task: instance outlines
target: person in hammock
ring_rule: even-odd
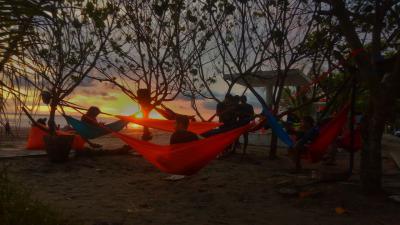
[[[81,121],[94,126],[105,125],[97,121],[97,117],[101,112],[99,108],[95,106],[90,106],[86,113],[87,114],[82,115],[81,120]],[[94,143],[88,140],[84,140],[92,147],[97,148],[103,147],[101,145]]]
[[[189,118],[186,116],[182,115],[178,115],[176,118],[176,123],[175,132],[171,135],[170,140],[170,144],[176,144],[189,142],[194,141],[199,139],[199,138],[195,133],[188,131],[189,122]]]
[[[336,159],[336,155],[338,151],[338,143],[340,142],[341,136],[342,134],[339,134],[331,144],[329,145],[325,155],[322,159],[325,165],[335,165]],[[318,126],[321,127],[322,127],[327,124],[327,123],[333,119],[333,117],[327,117],[320,122]]]
[[[89,124],[97,126],[98,124],[97,117],[101,112],[99,108],[95,106],[91,106],[87,111],[86,114],[82,115],[81,120],[81,121],[86,123]]]
[[[296,165],[296,169],[299,170],[302,168],[301,163],[301,155],[306,151],[309,144],[318,134],[318,130],[315,126],[315,124],[314,119],[310,116],[304,116],[301,120],[301,125],[299,130],[297,131],[296,136],[298,141],[296,143],[293,150],[294,150],[294,158]]]

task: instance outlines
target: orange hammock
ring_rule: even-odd
[[[194,174],[216,157],[245,132],[249,130],[254,124],[248,124],[230,131],[207,138],[185,143],[169,145],[159,145],[140,140],[115,132],[113,134],[137,151],[148,161],[163,172],[172,174],[187,175]]]
[[[320,161],[327,151],[329,146],[338,136],[344,127],[347,120],[347,116],[349,109],[349,104],[342,109],[342,111],[337,114],[335,118],[332,119],[319,130],[319,135],[315,139],[309,146],[308,151],[309,157],[311,162],[316,162]]]
[[[144,126],[161,130],[165,131],[172,132],[175,130],[175,120],[171,120],[151,119],[143,119],[135,118],[131,116],[115,116],[117,117],[121,120],[137,124]],[[188,130],[197,134],[200,134],[215,128],[223,124],[219,123],[211,122],[190,122],[189,125]]]
[[[31,150],[42,150],[45,148],[44,137],[45,136],[49,133],[36,126],[32,126],[30,130],[26,147],[26,149]],[[71,132],[61,131],[56,131],[57,135],[73,135],[75,136],[73,141],[72,148],[76,150],[82,150],[84,147],[85,142],[80,136],[75,134]]]

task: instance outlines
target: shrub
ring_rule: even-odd
[[[65,225],[66,221],[62,218],[60,213],[50,208],[51,207],[33,198],[31,192],[19,184],[10,179],[6,168],[0,169],[0,224],[3,225]]]

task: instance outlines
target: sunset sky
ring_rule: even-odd
[[[121,91],[119,89],[108,83],[91,80],[85,82],[72,93],[66,100],[77,104],[87,108],[91,106],[97,106],[104,112],[117,115],[119,114],[128,115],[138,112],[139,108],[137,103],[133,101]],[[179,96],[173,101],[164,103],[173,110],[178,113],[190,115],[196,115],[190,105],[190,103],[184,96]],[[215,113],[216,101],[206,101],[198,100],[198,106],[201,111],[203,116],[207,119]],[[223,81],[219,81],[212,89],[216,90],[214,94],[222,99],[226,92],[227,88]],[[258,104],[253,95],[248,92],[247,95],[250,104],[252,104],[257,108]],[[41,114],[48,114],[48,106],[41,103],[38,113]],[[237,85],[233,90],[233,94],[240,94],[243,92],[243,88]],[[150,116],[153,118],[162,118],[157,112],[153,111]],[[66,109],[67,112],[73,115],[78,115],[78,113],[71,109]],[[260,94],[264,95],[264,90],[260,90]]]

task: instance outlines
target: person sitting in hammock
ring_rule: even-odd
[[[294,158],[296,165],[296,169],[298,170],[302,168],[301,163],[301,156],[307,149],[308,144],[318,135],[318,130],[316,126],[315,128],[314,119],[310,116],[304,116],[301,120],[301,124],[300,128],[297,132],[296,136],[298,141],[296,143],[294,147],[294,154],[295,158]]]
[[[183,143],[194,141],[199,139],[199,138],[195,133],[188,131],[189,122],[189,118],[187,116],[179,115],[176,118],[176,123],[175,132],[171,135],[170,140],[170,144],[174,144]]]
[[[97,117],[101,112],[99,108],[95,106],[90,106],[86,113],[87,114],[82,115],[81,120],[81,121],[91,125],[98,126],[103,124],[98,122],[97,119]],[[84,140],[92,147],[97,148],[103,147],[99,144],[97,144],[92,142],[88,140]]]
[[[336,155],[338,151],[338,143],[340,142],[341,136],[342,134],[339,134],[339,135],[328,147],[327,151],[325,155],[322,159],[323,160],[325,165],[335,165],[336,157]],[[333,119],[333,117],[327,117],[320,122],[318,126],[321,127],[322,127],[327,124],[327,123]],[[340,132],[342,133],[344,131]]]
[[[97,126],[98,124],[97,117],[100,113],[101,112],[99,108],[95,106],[91,106],[87,111],[86,114],[82,115],[81,120],[81,121],[86,123],[89,124]]]

